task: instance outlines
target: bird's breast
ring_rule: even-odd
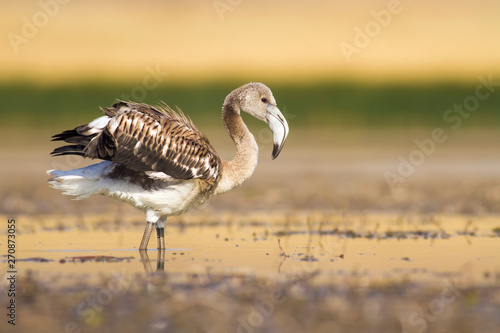
[[[156,190],[149,191],[148,193],[143,193],[139,200],[144,206],[155,209],[160,215],[179,215],[189,210],[197,207],[204,203],[209,198],[213,195],[213,193],[205,190],[205,187],[202,181],[194,179],[179,181],[169,186]]]

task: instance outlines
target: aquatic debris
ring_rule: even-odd
[[[376,237],[376,233],[370,231],[366,234],[365,238],[370,239],[372,239]]]
[[[345,232],[345,236],[348,238],[358,238],[362,237],[362,235],[350,229]]]
[[[289,236],[299,234],[305,234],[308,232],[304,231],[278,231],[273,234],[278,237]]]
[[[471,236],[476,236],[477,232],[477,227],[473,228],[475,229],[469,230],[469,228],[473,225],[473,221],[469,220],[468,220],[465,226],[463,231],[461,231],[457,232],[458,235]]]
[[[17,261],[28,262],[50,262],[54,261],[52,259],[48,259],[40,257],[30,257],[32,258],[16,259]]]
[[[280,256],[285,257],[285,258],[290,256],[286,254],[281,245],[280,240],[278,237],[278,245],[281,251]]]
[[[283,237],[297,235],[321,235],[319,236],[330,235],[354,239],[355,238],[378,239],[416,239],[420,238],[425,239],[449,239],[453,235],[442,230],[437,231],[435,230],[416,230],[412,231],[402,230],[388,230],[384,232],[378,232],[379,227],[376,227],[374,231],[369,231],[361,233],[349,228],[349,229],[340,230],[339,228],[336,228],[328,230],[323,230],[322,224],[318,230],[281,230],[274,233],[275,236],[279,237]],[[476,229],[473,231],[466,231],[468,236],[477,236]],[[465,232],[457,232],[456,235],[463,235]],[[493,231],[500,236],[500,226],[497,232]]]
[[[29,257],[31,258],[16,259],[16,261],[21,262],[49,262],[53,261],[53,260],[40,257]],[[8,258],[8,256],[6,255],[0,255],[0,257],[4,258]],[[7,259],[3,260],[0,260],[0,262],[7,262]]]
[[[311,230],[307,231],[301,230],[294,230],[278,231],[273,234],[278,237],[297,235],[309,234],[310,235],[333,235],[344,236],[348,238],[356,238],[363,237],[363,235],[354,231],[350,229],[345,231],[341,231],[337,228],[330,230],[317,230],[319,231]]]
[[[298,260],[303,261],[311,261],[309,262],[320,261],[312,255],[306,255],[302,257]]]
[[[100,262],[119,262],[126,261],[134,259],[135,258],[131,256],[129,257],[125,257],[105,256],[77,256],[73,257],[66,257],[64,261],[61,259],[60,263],[63,263],[67,261],[76,263],[79,262],[81,263],[89,261]]]

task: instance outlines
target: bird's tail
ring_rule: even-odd
[[[71,145],[65,145],[54,149],[51,153],[52,156],[75,155],[86,157],[85,149],[90,142],[104,130],[111,118],[107,116],[103,116],[98,118],[87,124],[79,126],[71,130],[67,130],[53,136],[52,137],[52,141],[63,141],[67,143],[71,143]]]
[[[50,186],[55,189],[62,191],[63,194],[68,195],[75,196],[77,200],[83,199],[93,195],[101,193],[103,189],[101,182],[99,181],[104,174],[109,170],[111,163],[106,161],[100,163],[88,166],[83,168],[65,171],[55,170],[48,170],[46,173],[52,177],[48,181]]]

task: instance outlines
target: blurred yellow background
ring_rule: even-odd
[[[302,82],[335,78],[345,79],[387,81],[422,81],[446,80],[475,81],[479,74],[499,73],[500,45],[500,2],[496,1],[367,0],[363,1],[218,0],[210,1],[191,0],[185,1],[65,1],[61,0],[17,1],[2,1],[2,58],[1,80],[26,80],[46,83],[90,80],[118,81],[143,77],[145,66],[159,66],[163,72],[169,72],[171,81],[219,80],[230,78],[247,78],[255,80],[291,80]]]

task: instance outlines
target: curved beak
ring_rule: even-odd
[[[277,157],[281,151],[284,145],[286,139],[289,132],[289,128],[287,123],[283,115],[279,109],[275,105],[268,104],[267,107],[266,120],[270,128],[273,133],[273,149],[272,156],[274,160]]]

